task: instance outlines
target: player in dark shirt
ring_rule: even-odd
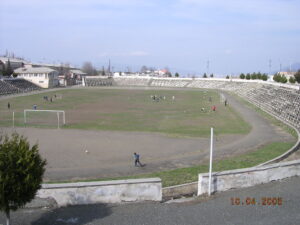
[[[142,167],[143,166],[140,162],[139,158],[140,158],[139,154],[138,154],[134,152],[134,156],[135,164],[136,168],[138,165]]]

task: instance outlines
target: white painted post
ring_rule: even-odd
[[[24,124],[26,124],[26,110],[24,110]]]
[[[212,164],[213,148],[213,128],[211,128],[211,133],[210,148],[210,159],[209,174],[209,180],[208,193],[210,197],[211,194],[211,188],[212,172]]]
[[[14,117],[15,118],[14,114],[14,110],[13,112],[13,129],[14,127],[15,121]]]
[[[58,130],[59,128],[59,112],[57,112],[58,125]]]
[[[63,124],[64,126],[66,122],[65,121],[65,112],[63,110]]]

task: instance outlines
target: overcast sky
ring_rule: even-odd
[[[209,60],[209,73],[224,74],[246,72],[269,72],[269,60],[272,59],[272,70],[278,70],[281,62],[283,68],[291,63],[299,62],[300,44],[300,0],[157,0],[0,0],[0,55],[7,50],[35,62],[43,61],[48,63],[69,62],[81,67],[84,61],[90,61],[99,68],[107,64],[109,59],[116,70],[131,68],[133,71],[144,65],[160,68],[167,66],[174,72],[178,71],[182,73],[201,74],[207,71],[207,61]]]

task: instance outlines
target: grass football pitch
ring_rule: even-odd
[[[251,128],[234,109],[230,107],[230,102],[227,108],[220,100],[220,95],[216,91],[198,90],[135,90],[113,89],[80,89],[64,90],[17,97],[0,101],[0,126],[12,126],[12,112],[15,111],[15,126],[24,126],[23,109],[32,109],[33,105],[37,105],[37,109],[58,110],[65,110],[66,114],[66,128],[93,130],[139,131],[152,132],[157,132],[175,136],[188,137],[207,137],[210,131],[210,127],[214,127],[217,134],[244,134],[249,132]],[[38,127],[57,128],[57,115],[54,113],[44,113],[35,112],[27,114],[27,126]],[[11,108],[8,111],[7,104],[10,101]],[[216,111],[212,111],[212,106],[216,106]],[[157,96],[155,100],[150,96]],[[47,96],[48,100],[45,100],[44,96]]]

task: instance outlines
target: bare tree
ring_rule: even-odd
[[[145,73],[148,69],[147,66],[143,65],[140,70],[141,73]]]
[[[92,64],[91,62],[85,62],[82,67],[82,71],[86,73],[88,74],[86,75],[95,75],[94,72],[95,74],[95,69]]]

